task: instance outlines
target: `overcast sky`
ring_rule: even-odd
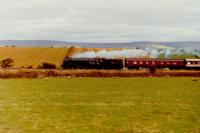
[[[96,42],[119,42],[142,41],[200,41],[200,0],[0,0],[0,40],[11,39],[21,39],[25,40],[32,39],[73,41]]]

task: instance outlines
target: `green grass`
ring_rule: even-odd
[[[104,79],[96,78],[85,78],[57,79],[53,78],[48,80],[38,79],[0,79],[0,132],[3,133],[60,133],[64,132],[75,133],[117,132],[130,133],[155,133],[159,132],[166,133],[200,133],[200,81],[195,82],[190,79],[192,78],[108,78]]]

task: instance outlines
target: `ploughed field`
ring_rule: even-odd
[[[66,56],[68,52],[68,49],[66,48],[27,48],[9,47],[0,47],[0,61],[6,59],[6,58],[10,58],[14,60],[13,66],[11,67],[16,68],[36,68],[46,62],[47,63],[55,64],[57,68],[60,68],[63,63],[63,61]]]
[[[70,132],[77,133],[90,132],[88,133],[103,132],[150,133],[159,132],[196,133],[200,132],[200,78],[198,81],[194,81],[190,78],[71,78],[67,79],[63,78],[52,78],[48,79],[0,79],[0,132],[15,133],[13,132],[26,133],[33,133],[37,132],[52,133]]]

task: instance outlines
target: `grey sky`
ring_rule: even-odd
[[[0,0],[0,40],[11,39],[33,39],[60,40],[73,41],[96,42],[118,42],[141,41],[200,41],[200,0]]]

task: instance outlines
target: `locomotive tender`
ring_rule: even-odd
[[[63,68],[66,69],[124,69],[122,68],[132,69],[147,68],[154,67],[158,69],[166,68],[173,69],[200,69],[200,59],[159,59],[141,58],[130,58],[116,59],[98,58],[65,58],[63,64]]]

